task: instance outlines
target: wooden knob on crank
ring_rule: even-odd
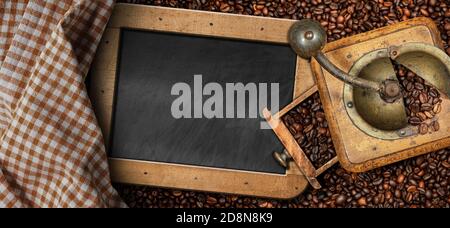
[[[289,37],[288,35],[289,42],[292,48],[296,53],[298,55],[303,58],[310,58],[317,55],[319,51],[323,48],[327,40],[327,36],[325,31],[318,21],[308,19],[304,19],[294,23],[291,27],[289,31]]]

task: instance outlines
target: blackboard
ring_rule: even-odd
[[[176,34],[126,29],[121,29],[119,58],[116,82],[116,88],[109,156],[115,158],[121,158],[243,170],[284,174],[286,170],[278,165],[271,155],[273,151],[281,151],[283,147],[271,129],[262,130],[259,125],[263,118],[208,118],[175,119],[171,113],[171,107],[177,96],[171,95],[171,90],[174,84],[183,82],[193,87],[194,75],[202,75],[202,85],[212,82],[219,83],[225,89],[225,83],[279,83],[279,107],[283,107],[291,102],[296,68],[296,54],[286,45]],[[202,100],[207,100],[208,96],[204,96]]]

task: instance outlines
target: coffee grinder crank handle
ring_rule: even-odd
[[[293,24],[289,31],[289,42],[293,50],[301,57],[307,59],[313,57],[321,66],[335,77],[344,82],[353,86],[375,91],[379,92],[381,97],[387,102],[391,103],[401,97],[401,88],[398,82],[394,80],[386,80],[381,83],[379,83],[350,75],[341,70],[328,59],[322,51],[321,51],[326,43],[327,36],[325,31],[322,27],[319,22],[309,19],[303,19]]]

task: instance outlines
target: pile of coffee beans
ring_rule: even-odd
[[[450,207],[450,150],[442,150],[436,152],[411,159],[364,173],[351,173],[341,168],[337,165],[327,171],[319,180],[322,184],[322,188],[318,190],[309,188],[302,194],[292,200],[282,200],[260,199],[252,197],[198,192],[161,189],[143,186],[116,185],[117,190],[130,207],[145,208],[149,207],[178,208],[220,208],[224,207],[243,208],[276,208],[331,207],[381,207],[386,208],[395,207],[428,207]]]
[[[336,155],[328,127],[328,125],[318,92],[317,92],[301,103],[282,118],[289,130],[317,170]]]
[[[237,208],[264,208],[285,207],[289,207],[290,202],[263,199],[259,199],[252,197],[246,197],[234,195],[229,195],[197,192],[162,189],[140,186],[135,186],[117,185],[116,188],[130,207],[141,208],[226,208],[230,207]]]
[[[429,84],[422,78],[406,68],[400,65],[396,65],[397,76],[404,90],[404,101],[407,108],[406,111],[408,116],[408,120],[411,125],[418,126],[418,132],[421,134],[431,133],[440,129],[440,127],[437,116],[441,111],[441,107],[442,99],[440,98],[440,94],[436,88]]]
[[[117,190],[130,207],[223,207],[246,208],[262,207],[266,208],[326,207],[450,207],[450,150],[446,149],[413,158],[363,173],[351,173],[335,165],[318,178],[324,188],[317,190],[310,188],[296,198],[289,200],[274,200],[240,196],[154,188],[145,186],[116,185]],[[433,19],[440,31],[446,52],[450,55],[450,3],[446,0],[118,0],[124,2],[241,14],[294,19],[312,18],[319,21],[327,30],[328,42],[416,17],[423,16]],[[419,110],[432,96],[435,100],[433,89],[424,85],[416,87],[421,91],[426,91],[426,98],[422,94],[422,103],[419,96],[415,97],[416,83],[422,81],[404,70],[404,76],[400,78],[402,85],[405,80],[413,83],[414,88],[411,92],[408,106],[410,121],[414,122],[412,114],[418,118],[415,104],[418,98],[420,103]],[[320,124],[313,125],[318,134],[319,128],[326,128],[327,148],[329,135],[328,128],[325,121]],[[319,152],[315,167],[323,163],[319,157],[323,154]],[[299,122],[292,122],[301,124],[301,132],[305,136],[305,126]],[[440,128],[428,123],[427,130]],[[433,114],[438,113],[438,109],[434,103],[432,108]],[[309,118],[317,120],[317,113],[313,112]],[[431,111],[425,104],[423,111]],[[300,127],[292,125],[296,131],[300,131]],[[325,142],[315,144],[320,148]],[[431,113],[424,113],[428,120]],[[307,106],[311,114],[312,104]],[[308,152],[311,159],[312,150]],[[425,122],[421,120],[418,126]],[[292,113],[294,120],[296,113]],[[309,141],[309,137],[304,137]]]
[[[364,173],[350,173],[336,165],[325,173],[319,180],[322,184],[323,188],[316,190],[309,188],[302,195],[290,200],[274,200],[232,195],[163,189],[143,186],[116,185],[116,188],[130,207],[145,208],[149,207],[168,208],[220,208],[224,207],[243,208],[291,208],[314,207],[382,207],[386,208],[393,207],[450,207],[450,186],[449,182],[450,172],[450,150],[442,150],[436,152],[411,159]]]

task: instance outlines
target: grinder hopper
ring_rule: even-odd
[[[450,58],[439,48],[441,44],[437,30],[432,21],[420,18],[339,41],[325,45],[326,41],[326,33],[317,21],[309,20],[302,20],[293,24],[289,33],[289,41],[294,51],[302,58],[312,58],[311,67],[323,105],[338,159],[345,169],[356,172],[362,172],[414,156],[450,146]],[[440,113],[433,116],[432,120],[440,124],[440,130],[431,133],[420,134],[417,126],[410,125],[403,95],[405,90],[398,80],[394,68],[394,62],[407,68],[421,77],[440,92],[442,99]],[[285,145],[287,154],[292,156],[301,169],[305,169],[305,161],[295,160],[301,150],[291,150]],[[285,134],[280,134],[279,126],[271,125],[282,142],[286,141]],[[265,109],[266,119],[273,124],[278,115],[273,116]],[[309,182],[316,188],[321,187],[314,178]],[[281,160],[291,157],[284,155],[275,157]],[[304,175],[308,177],[307,170]]]

